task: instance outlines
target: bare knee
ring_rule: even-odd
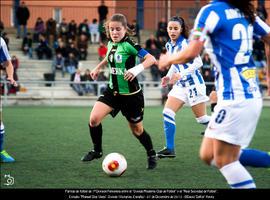
[[[135,136],[140,136],[143,132],[143,127],[137,124],[130,124],[130,128],[132,132]]]
[[[201,160],[206,164],[209,165],[211,165],[213,158],[213,156],[207,153],[200,151],[200,155],[199,155]]]
[[[89,124],[91,127],[95,127],[99,125],[100,123],[101,122],[99,117],[97,116],[99,115],[91,115],[90,117]]]

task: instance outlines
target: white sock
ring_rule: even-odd
[[[196,118],[197,123],[201,124],[206,125],[208,124],[211,118],[211,117],[207,115],[203,115],[205,116],[202,116],[198,118]]]
[[[238,160],[236,161],[231,163],[224,166],[220,169],[220,171],[227,181],[231,188],[240,189],[252,189],[256,188],[256,186],[253,180],[253,179],[249,173],[241,164]]]

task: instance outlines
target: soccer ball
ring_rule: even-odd
[[[121,176],[125,171],[127,167],[127,163],[125,158],[122,154],[116,153],[109,153],[104,159],[102,163],[102,166],[103,170],[107,175],[115,177]]]

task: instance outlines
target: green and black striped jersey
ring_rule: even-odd
[[[135,66],[136,64],[136,57],[139,56],[140,58],[144,58],[148,53],[147,51],[142,48],[139,44],[135,43],[127,36],[125,36],[120,42],[116,43],[114,43],[111,41],[108,42],[108,51],[106,55],[106,58],[108,63],[110,75],[109,80],[109,88],[113,90],[113,92],[120,94],[131,94],[139,90],[140,90],[140,85],[138,81],[136,77],[133,81],[128,81],[124,80],[124,73],[129,69]]]

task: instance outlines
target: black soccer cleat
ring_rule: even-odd
[[[148,163],[147,169],[152,169],[156,168],[157,164],[157,160],[156,153],[154,150],[151,150],[151,151],[147,153],[148,157],[147,159]]]
[[[85,156],[80,159],[83,161],[91,161],[95,159],[101,158],[103,154],[102,152],[98,152],[94,150],[90,150],[92,151],[88,152]]]
[[[176,155],[174,150],[170,150],[165,147],[166,148],[164,148],[158,152],[157,153],[157,157],[160,158],[175,158],[176,156]]]

